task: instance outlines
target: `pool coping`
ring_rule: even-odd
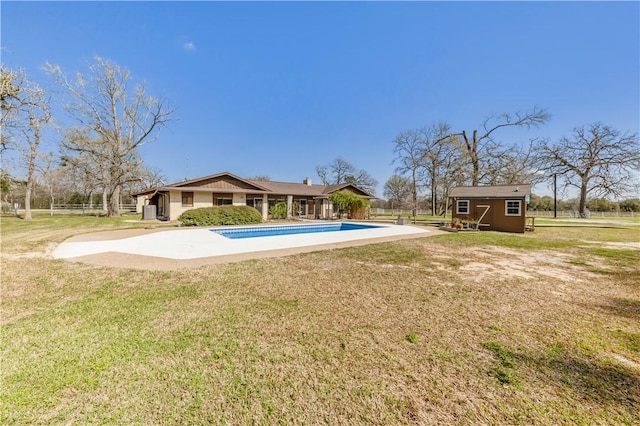
[[[346,240],[292,247],[284,247],[239,253],[223,254],[193,258],[177,259],[158,256],[154,256],[152,252],[148,254],[141,254],[125,253],[117,251],[104,251],[99,253],[66,257],[63,259],[67,261],[86,263],[99,266],[133,269],[154,270],[170,270],[199,267],[204,265],[230,263],[253,259],[260,259],[286,256],[294,254],[359,246],[398,240],[417,238],[437,235],[443,233],[435,228],[427,228],[423,226],[401,225],[404,230],[405,234]],[[81,243],[104,242],[108,243],[133,237],[148,235],[162,232],[170,238],[172,232],[184,231],[186,228],[160,228],[146,229],[136,228],[138,229],[108,231],[73,236],[60,245],[70,243]],[[212,227],[200,228],[208,232]],[[396,227],[400,225],[381,224]],[[367,224],[380,224],[375,221]],[[415,232],[411,233],[411,227]]]

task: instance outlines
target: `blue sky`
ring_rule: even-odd
[[[46,62],[60,65],[69,74],[85,70],[96,54],[131,70],[135,78],[146,81],[149,94],[167,99],[176,110],[173,122],[161,130],[156,141],[142,148],[146,164],[161,169],[171,182],[226,171],[245,177],[265,175],[276,181],[302,181],[306,176],[319,183],[314,167],[330,163],[339,155],[379,180],[378,196],[382,196],[382,185],[394,173],[392,140],[401,132],[446,120],[454,130],[474,130],[490,115],[529,110],[535,106],[547,109],[553,118],[545,127],[501,134],[505,143],[523,143],[534,137],[559,138],[576,127],[599,121],[625,131],[640,131],[640,2],[20,2],[2,1],[1,10],[2,62],[13,68],[25,68],[30,78],[49,88],[51,81],[40,68]]]

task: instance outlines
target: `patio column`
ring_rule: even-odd
[[[287,198],[287,211],[286,216],[287,220],[290,220],[292,217],[292,211],[293,197],[292,195],[288,195]]]
[[[268,201],[268,194],[264,193],[266,194],[263,194],[262,211],[262,216],[264,221],[267,221],[268,219],[268,212],[269,208]]]

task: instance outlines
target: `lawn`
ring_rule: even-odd
[[[37,216],[33,222],[2,217],[0,424],[364,424],[640,424],[640,251],[627,244],[640,241],[640,227],[540,227],[525,235],[496,233],[452,234],[167,272],[97,267],[47,258],[46,254],[56,244],[77,233],[145,226],[125,219]]]

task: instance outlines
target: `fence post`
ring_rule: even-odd
[[[82,215],[85,216],[85,204],[83,201],[82,206]]]

